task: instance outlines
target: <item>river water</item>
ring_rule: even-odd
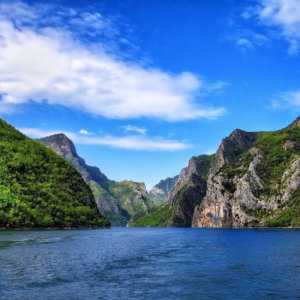
[[[0,300],[17,299],[23,300],[48,299],[60,300],[85,299],[127,300],[136,299],[150,300],[161,299],[175,300],[188,299],[300,299],[300,230],[230,230],[186,229],[115,228],[107,230],[17,231],[0,231]]]

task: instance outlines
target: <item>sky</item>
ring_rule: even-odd
[[[253,0],[249,1],[225,0],[150,0],[94,1],[90,0],[74,1],[0,1],[0,116],[30,137],[37,138],[60,132],[66,133],[74,142],[78,152],[89,164],[97,166],[112,180],[128,179],[143,182],[150,188],[163,178],[177,175],[193,155],[214,153],[223,138],[236,128],[252,131],[280,129],[294,120],[300,113],[300,0]]]

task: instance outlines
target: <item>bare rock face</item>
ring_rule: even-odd
[[[238,129],[237,129],[232,132],[230,136],[224,139],[223,140],[217,152],[216,156],[215,165],[215,169],[217,170],[224,166],[225,164],[229,164],[235,162],[243,150],[244,151],[250,149],[256,139],[257,133],[248,132]]]
[[[176,177],[169,177],[165,179],[162,180],[151,189],[149,193],[150,197],[154,200],[153,201],[161,202],[162,203],[167,201],[169,194],[175,185],[178,180],[179,176],[174,176]]]
[[[298,150],[296,141],[285,139],[289,134],[294,137],[295,133],[286,132],[284,135],[279,132],[264,134],[244,132],[240,130],[235,130],[228,138],[224,139],[217,152],[215,162],[209,173],[207,184],[207,192],[201,203],[195,209],[193,217],[192,226],[197,227],[242,227],[263,226],[267,226],[267,220],[277,215],[289,207],[291,199],[300,187],[300,154]],[[297,128],[294,122],[293,127],[289,127],[292,131]],[[284,151],[288,151],[287,155]]]
[[[179,178],[176,184],[170,194],[168,200],[170,205],[172,209],[172,220],[171,222],[174,226],[191,227],[192,219],[195,207],[199,204],[206,193],[206,177],[212,160],[212,156],[202,155],[203,156],[194,157],[190,160],[188,166],[181,171]]]
[[[233,194],[236,193],[240,195],[248,191],[245,182],[240,184],[238,189],[237,185],[237,178],[231,177],[222,173],[223,166],[237,163],[239,157],[242,152],[250,149],[256,138],[256,133],[250,133],[237,129],[227,138],[223,140],[217,152],[215,162],[209,173],[207,184],[207,192],[203,200],[196,208],[194,212],[192,225],[195,227],[230,227],[234,226],[235,219],[238,223],[240,218],[244,219],[246,216],[240,216],[238,200],[233,201]],[[249,167],[249,171],[246,176],[251,177],[250,173],[255,173],[253,164]],[[247,200],[249,195],[244,195]],[[253,185],[255,180],[253,179]]]
[[[81,174],[85,181],[89,181],[92,180],[104,186],[106,186],[108,182],[108,178],[102,173],[98,167],[90,166],[86,164],[84,160],[78,155],[75,147],[72,141],[64,134],[56,134],[40,139],[39,141],[49,147],[53,150],[58,154],[71,163]]]

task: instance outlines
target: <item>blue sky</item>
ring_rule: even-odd
[[[46,4],[41,1],[0,1],[0,113],[3,118],[33,138],[64,131],[76,144],[79,154],[89,163],[97,166],[113,180],[129,179],[146,182],[149,188],[163,178],[176,175],[187,163],[192,155],[215,152],[221,140],[237,127],[247,130],[275,130],[286,125],[300,114],[300,4],[298,0],[218,1],[172,0],[76,1],[50,1]]]

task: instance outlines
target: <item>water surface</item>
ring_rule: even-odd
[[[129,300],[134,299],[152,300],[157,299],[179,300],[216,299],[300,299],[300,230],[216,230],[194,229],[141,229],[115,228],[110,230],[38,231],[0,231],[0,299],[31,299],[54,299],[58,300],[87,299]]]

